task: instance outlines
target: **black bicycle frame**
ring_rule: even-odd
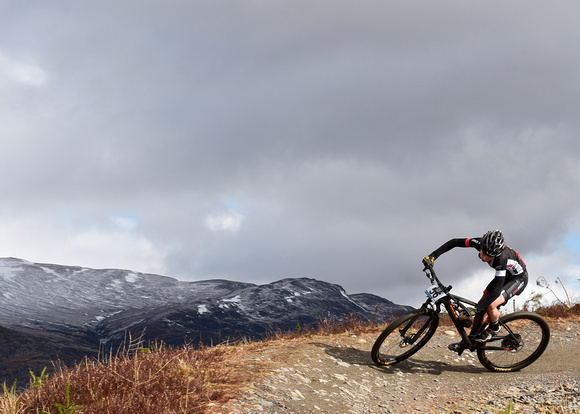
[[[441,312],[441,305],[443,305],[453,323],[466,345],[466,348],[475,349],[481,345],[471,341],[462,322],[457,315],[452,305],[453,304],[469,312],[465,305],[476,306],[477,303],[465,298],[450,293],[452,286],[447,286],[443,285],[436,275],[432,265],[428,265],[424,270],[427,276],[430,280],[432,284],[432,288],[437,286],[440,290],[439,295],[444,294],[436,300],[430,295],[429,291],[426,291],[428,298],[421,308],[429,309],[438,314]],[[508,334],[497,338],[509,338],[517,339],[512,330],[506,325],[502,323],[500,318],[499,322],[506,330]],[[488,344],[486,346],[486,350],[505,350],[504,346],[493,347]],[[417,337],[425,329],[426,325],[417,333]],[[416,318],[412,319],[414,323]]]

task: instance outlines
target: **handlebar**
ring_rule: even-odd
[[[446,286],[440,281],[436,275],[435,271],[432,264],[426,263],[425,262],[425,266],[423,270],[433,285],[434,284],[436,283],[445,293],[447,293],[452,289],[452,285]]]

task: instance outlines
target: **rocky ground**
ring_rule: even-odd
[[[552,335],[549,347],[538,361],[519,372],[507,373],[492,373],[481,366],[475,353],[466,352],[460,357],[447,349],[447,344],[458,341],[458,335],[447,327],[441,327],[431,341],[412,358],[392,367],[376,367],[370,359],[370,350],[379,332],[306,337],[245,345],[232,349],[232,358],[243,361],[245,369],[252,374],[252,381],[242,387],[242,393],[238,399],[232,400],[225,406],[215,406],[215,413],[301,413],[491,413],[580,413],[580,321],[551,321],[550,323]]]

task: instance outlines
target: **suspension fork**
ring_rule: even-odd
[[[404,340],[406,344],[412,344],[415,342],[416,338],[420,338],[425,330],[430,326],[430,323],[427,323],[428,321],[422,325],[418,331],[411,336],[407,338],[407,330],[416,322],[418,318],[422,316],[426,316],[431,320],[431,316],[429,312],[425,313],[421,313],[416,315],[412,318],[406,323],[405,327],[399,330],[400,335]]]

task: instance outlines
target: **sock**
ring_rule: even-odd
[[[500,329],[499,321],[494,322],[496,323],[492,322],[490,324],[490,329],[493,329],[491,330],[496,331]]]

